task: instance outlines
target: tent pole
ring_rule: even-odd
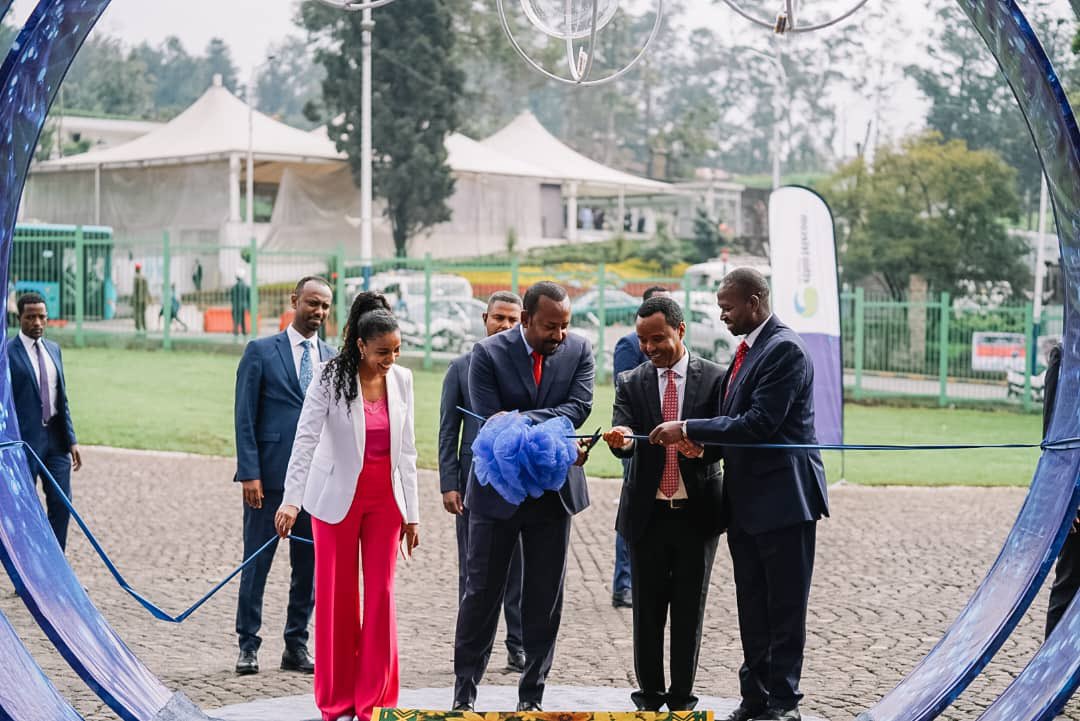
[[[94,195],[95,201],[94,224],[101,225],[101,175],[102,167],[99,162],[94,169]]]
[[[575,242],[578,236],[577,231],[577,224],[578,208],[577,201],[578,185],[576,181],[569,182],[569,190],[567,202],[567,240],[571,242]]]
[[[361,253],[363,284],[364,290],[369,288],[372,271],[373,249],[372,226],[372,205],[373,201],[372,172],[372,32],[374,25],[371,8],[364,8],[362,16],[362,89],[361,114]]]

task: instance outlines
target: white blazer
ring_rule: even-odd
[[[331,378],[323,382],[320,364],[308,389],[299,420],[287,471],[282,505],[302,506],[313,517],[330,524],[340,523],[345,517],[352,503],[363,464],[366,433],[362,394],[351,404],[346,405],[344,398],[334,401]],[[419,506],[417,482],[417,452],[415,446],[413,381],[411,371],[395,364],[387,375],[387,399],[390,427],[393,494],[405,523],[419,523]]]

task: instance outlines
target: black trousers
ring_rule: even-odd
[[[519,701],[541,703],[547,676],[553,663],[555,643],[561,620],[564,582],[571,518],[555,493],[549,492],[537,499],[527,498],[508,520],[494,519],[473,511],[470,515],[466,591],[459,607],[454,648],[455,704],[473,704],[491,653],[514,550],[520,542],[522,557],[522,642],[526,657],[525,669],[519,680]]]
[[[639,689],[632,694],[632,700],[640,707],[657,711],[665,702],[671,710],[692,710],[699,699],[693,694],[709,581],[719,537],[707,538],[688,522],[689,509],[672,509],[659,502],[642,536],[630,544],[631,589],[633,604],[634,663]],[[665,684],[664,661],[664,637],[670,608],[670,686]]]
[[[1060,621],[1070,603],[1080,587],[1080,533],[1070,533],[1067,537],[1057,560],[1053,584],[1051,588],[1046,623],[1046,636],[1048,637]]]
[[[314,547],[310,544],[289,541],[291,573],[287,614],[284,636],[286,648],[291,650],[306,649],[309,636],[308,627],[314,604]],[[274,544],[241,572],[236,620],[236,630],[240,650],[257,652],[262,642],[259,632],[261,628],[264,591],[278,545],[276,539]],[[277,539],[273,521],[276,512],[282,501],[283,491],[264,491],[263,507],[256,510],[244,503],[243,535],[245,560],[271,538]],[[310,514],[302,510],[293,529],[293,534],[308,539],[312,538]]]
[[[732,556],[740,630],[744,659],[740,672],[740,687],[743,703],[749,707],[769,706],[786,709],[796,706],[803,696],[799,688],[805,644],[807,607],[815,554],[816,522],[808,522],[768,532],[752,535],[738,529],[728,529],[728,544]]]
[[[51,419],[47,431],[48,445],[44,452],[36,448],[44,465],[43,470],[28,453],[27,459],[34,478],[41,483],[45,498],[47,518],[61,550],[65,550],[70,514],[61,495],[71,498],[71,481],[72,463],[66,437],[66,426],[59,414]],[[44,470],[48,471],[60,487],[60,491],[45,477]]]
[[[521,608],[522,584],[522,566],[520,542],[511,558],[506,590],[503,601],[503,613],[507,627],[506,644],[508,652],[515,654],[523,650],[521,632],[522,625]],[[459,606],[465,595],[469,522],[469,512],[465,509],[456,519],[456,526],[459,569]]]

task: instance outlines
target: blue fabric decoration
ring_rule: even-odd
[[[516,411],[492,417],[483,425],[472,445],[475,472],[480,483],[491,487],[510,504],[518,505],[528,497],[540,497],[545,491],[558,491],[565,482],[568,470],[577,458],[577,444],[573,436],[574,428],[568,419],[559,417],[534,425],[529,418]]]

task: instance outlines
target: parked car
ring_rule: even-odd
[[[431,346],[433,351],[459,354],[469,351],[475,343],[487,334],[482,317],[487,305],[473,298],[441,301],[432,304],[430,322]],[[399,324],[401,328],[404,344],[413,348],[421,348],[425,346],[426,331],[424,306],[421,302],[418,306],[415,302],[408,311],[399,314]]]
[[[405,269],[378,273],[372,276],[369,287],[386,295],[397,315],[404,317],[423,312],[426,282],[424,272]],[[436,303],[445,300],[467,300],[473,298],[473,290],[469,280],[459,275],[437,273],[431,276],[431,300]],[[363,278],[349,277],[346,281],[346,295],[351,301],[363,286]]]
[[[725,366],[730,363],[738,343],[721,318],[721,310],[715,305],[693,304],[688,314],[688,324],[689,346],[694,352]]]
[[[633,325],[634,317],[642,301],[638,298],[618,289],[608,288],[604,292],[605,319],[606,325],[621,324]],[[599,325],[599,291],[595,289],[587,292],[572,301],[572,324],[589,325]]]

